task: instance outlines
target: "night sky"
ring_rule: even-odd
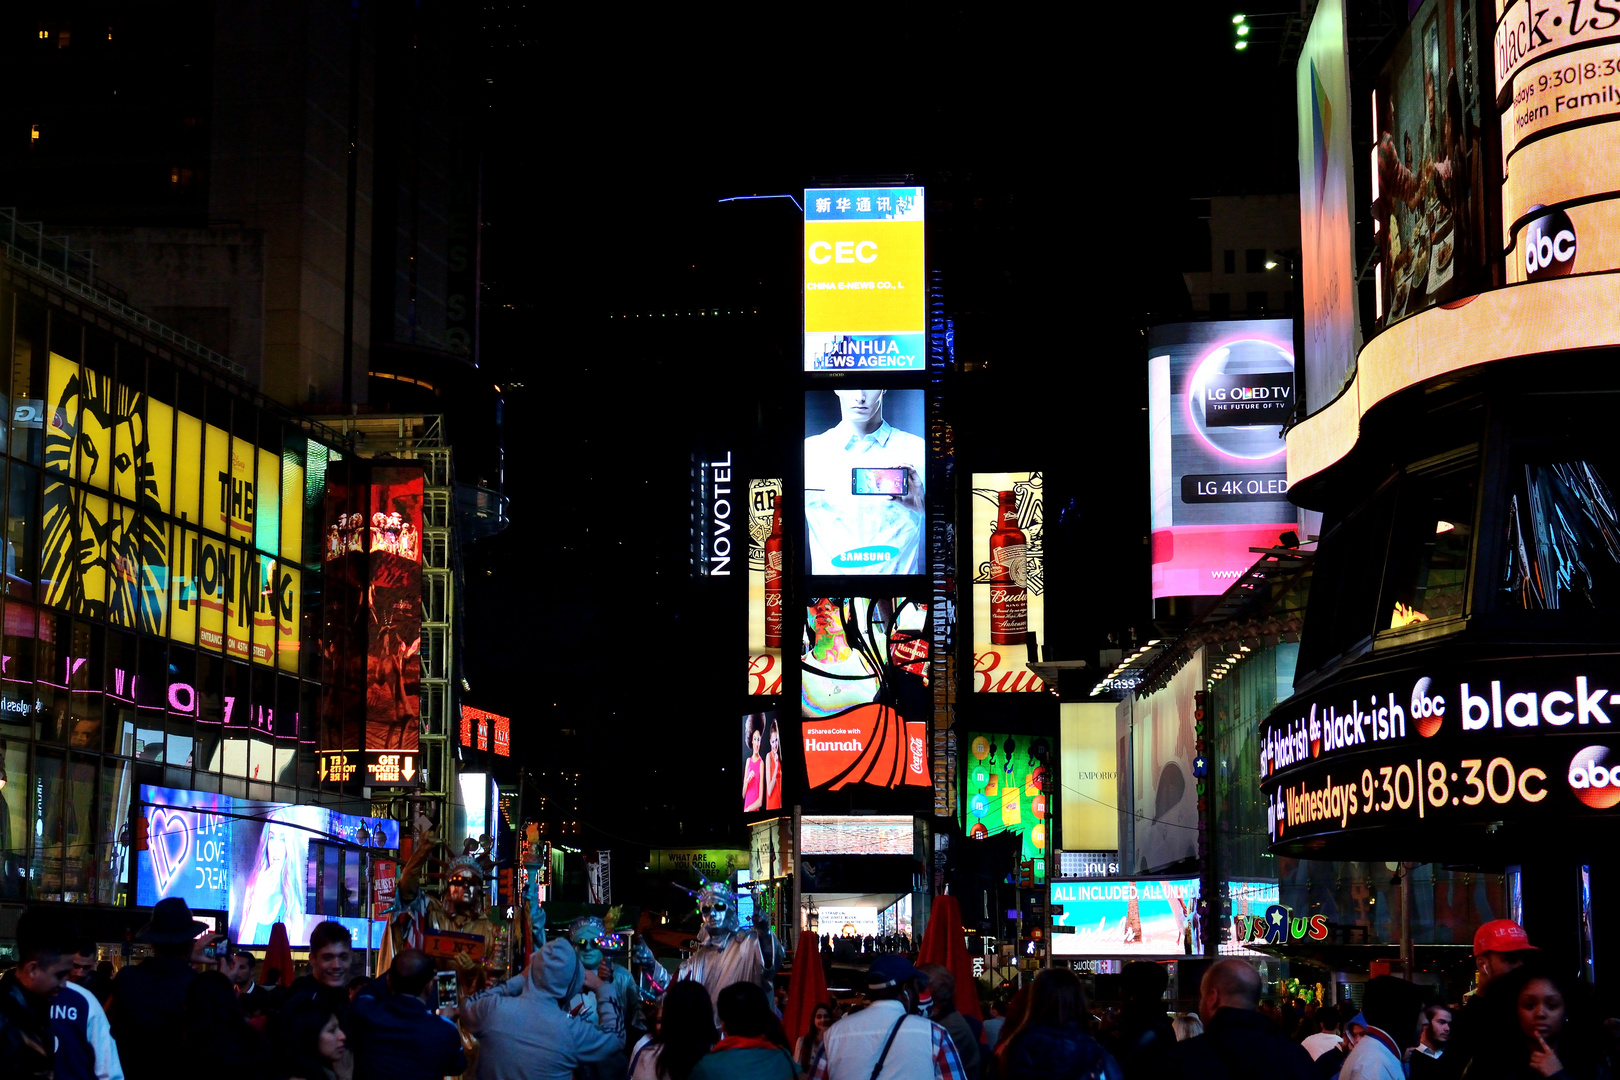
[[[621,14],[613,23],[545,20],[538,8],[509,6],[514,29],[490,39],[485,160],[484,367],[508,390],[506,486],[512,527],[469,553],[468,702],[511,713],[519,756],[538,772],[550,753],[547,731],[564,725],[595,732],[588,752],[627,776],[643,776],[636,795],[606,801],[595,820],[612,837],[648,842],[672,839],[648,790],[669,781],[672,757],[700,763],[679,777],[691,817],[703,815],[691,792],[714,790],[716,822],[679,824],[677,840],[700,840],[691,830],[732,828],[729,725],[696,722],[716,709],[684,693],[718,662],[686,570],[686,458],[761,382],[796,378],[799,214],[787,201],[720,204],[719,198],[796,192],[836,177],[911,174],[929,189],[931,264],[943,269],[959,358],[988,366],[997,389],[1024,401],[1031,423],[1007,436],[1095,477],[1099,499],[1078,509],[1103,571],[1097,601],[1120,622],[1147,618],[1144,328],[1186,303],[1179,265],[1190,233],[1189,199],[1219,193],[1272,192],[1297,188],[1292,65],[1279,68],[1275,32],[1253,34],[1257,44],[1234,53],[1230,10],[1029,19],[1011,9],[794,8],[792,19],[740,8],[739,13]],[[622,316],[699,310],[761,311],[704,325],[725,356],[697,363],[689,333],[664,335]],[[984,437],[970,417],[958,438]]]

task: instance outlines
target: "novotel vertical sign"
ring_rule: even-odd
[[[737,510],[734,494],[732,453],[728,450],[722,459],[694,461],[696,496],[694,508],[694,568],[697,574],[704,576],[730,576],[732,560],[737,549],[735,525]],[[742,550],[746,554],[746,533]]]

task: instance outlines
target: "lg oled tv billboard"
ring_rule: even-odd
[[[1149,408],[1152,499],[1152,586],[1154,598],[1222,594],[1256,558],[1249,548],[1276,546],[1281,532],[1295,528],[1298,513],[1287,498],[1286,449],[1281,432],[1294,413],[1295,367],[1289,319],[1162,324],[1149,330]]]

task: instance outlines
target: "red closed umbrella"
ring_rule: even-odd
[[[934,898],[925,936],[919,951],[918,964],[936,964],[946,967],[954,976],[956,984],[955,1007],[961,1014],[982,1020],[973,968],[965,947],[960,906],[955,897],[947,894]]]
[[[294,969],[289,936],[284,923],[276,922],[272,927],[267,948],[260,982],[267,982],[269,972],[273,970],[280,972],[279,986],[288,987],[294,980]]]
[[[814,1011],[817,1005],[826,1002],[829,996],[824,972],[820,961],[818,936],[804,930],[799,936],[790,977],[788,999],[783,1018],[783,1024],[790,1046],[796,1046],[798,1039],[812,1032]]]

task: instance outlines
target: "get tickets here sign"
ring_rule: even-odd
[[[920,187],[806,190],[804,239],[805,371],[924,370],[926,363],[925,304],[926,298],[923,191]]]

